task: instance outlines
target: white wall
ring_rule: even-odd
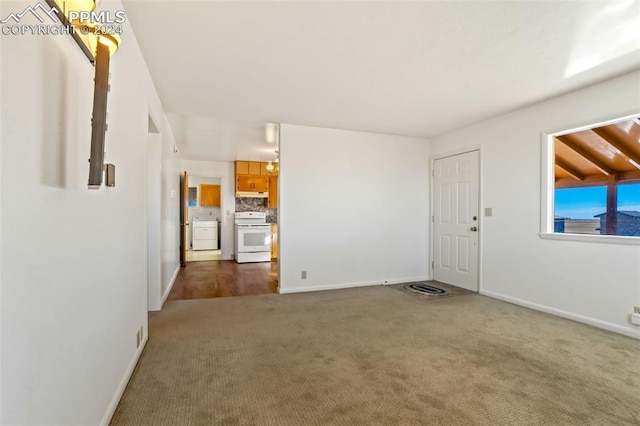
[[[424,139],[283,124],[280,131],[279,207],[280,292],[284,293],[408,281],[426,279],[428,275],[429,155],[428,141]],[[307,271],[307,280],[300,279],[302,270]]]
[[[165,301],[180,269],[180,196],[181,159],[179,152],[174,152],[175,140],[168,119],[163,115],[162,119],[161,134],[162,163],[161,170],[161,270],[162,301]]]
[[[70,36],[2,36],[1,108],[0,112],[2,151],[0,174],[2,200],[0,254],[2,268],[1,308],[2,424],[96,424],[108,420],[127,381],[142,347],[136,349],[136,331],[147,324],[145,211],[146,145],[149,110],[162,117],[162,109],[131,28],[126,26],[120,51],[112,58],[109,103],[109,129],[106,136],[107,161],[116,164],[116,187],[89,191],[87,186],[93,92],[93,68]],[[2,2],[2,14],[22,10],[33,2]],[[117,1],[102,1],[102,9],[118,10],[123,6]]]
[[[182,160],[182,168],[190,175],[208,178],[221,178],[221,212],[220,216],[221,228],[220,232],[221,248],[221,258],[229,260],[233,258],[234,250],[234,224],[235,202],[235,174],[233,162],[220,162],[187,160]]]
[[[147,137],[146,150],[147,155],[146,162],[147,177],[146,186],[147,248],[147,289],[148,311],[154,311],[160,310],[162,305],[161,264],[161,164],[162,161],[161,142],[160,135],[156,133],[149,133]]]
[[[541,132],[595,123],[604,119],[640,111],[640,72],[636,72],[541,103],[432,139],[431,154],[437,156],[454,150],[472,146],[480,146],[482,151],[482,177],[483,195],[480,207],[493,207],[493,217],[483,217],[481,230],[482,248],[481,293],[493,296],[565,316],[640,338],[640,330],[628,321],[634,305],[640,305],[640,246],[597,243],[543,240],[537,235],[540,230]]]

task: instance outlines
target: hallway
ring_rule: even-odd
[[[223,261],[205,261],[189,263],[187,267],[180,270],[173,287],[167,300],[199,299],[276,293],[278,285],[278,261],[259,263],[249,263],[239,264],[234,261],[225,260]]]

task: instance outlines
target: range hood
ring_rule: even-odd
[[[235,195],[237,199],[238,198],[268,198],[268,192],[253,192],[237,191]]]

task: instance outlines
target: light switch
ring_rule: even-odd
[[[111,164],[106,164],[105,167],[106,186],[109,187],[115,187],[115,165]]]
[[[488,216],[492,216],[492,208],[488,207],[484,209],[485,216],[490,217]]]

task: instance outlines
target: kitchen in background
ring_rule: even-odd
[[[188,208],[188,221],[189,225],[187,261],[220,260],[221,255],[220,248],[221,189],[221,178],[190,176],[189,181]]]
[[[236,187],[236,200],[235,204],[236,218],[236,260],[240,262],[268,261],[269,256],[258,256],[260,260],[239,260],[239,252],[270,251],[270,260],[275,261],[278,256],[278,233],[277,216],[278,172],[279,164],[277,160],[273,162],[235,161]],[[258,248],[252,244],[248,244],[243,240],[247,239],[256,240],[257,228],[254,236],[247,237],[246,229],[242,231],[242,227],[247,227],[246,223],[259,220],[263,223],[270,224],[270,240],[267,233],[266,241],[270,243]],[[250,212],[257,213],[250,218],[246,215],[241,214]],[[244,255],[245,259],[251,258]]]
[[[266,221],[268,223],[277,223],[277,207],[273,208],[268,208],[268,199],[264,198],[236,198],[236,212],[248,212],[252,211],[259,212],[263,212],[267,214]]]

